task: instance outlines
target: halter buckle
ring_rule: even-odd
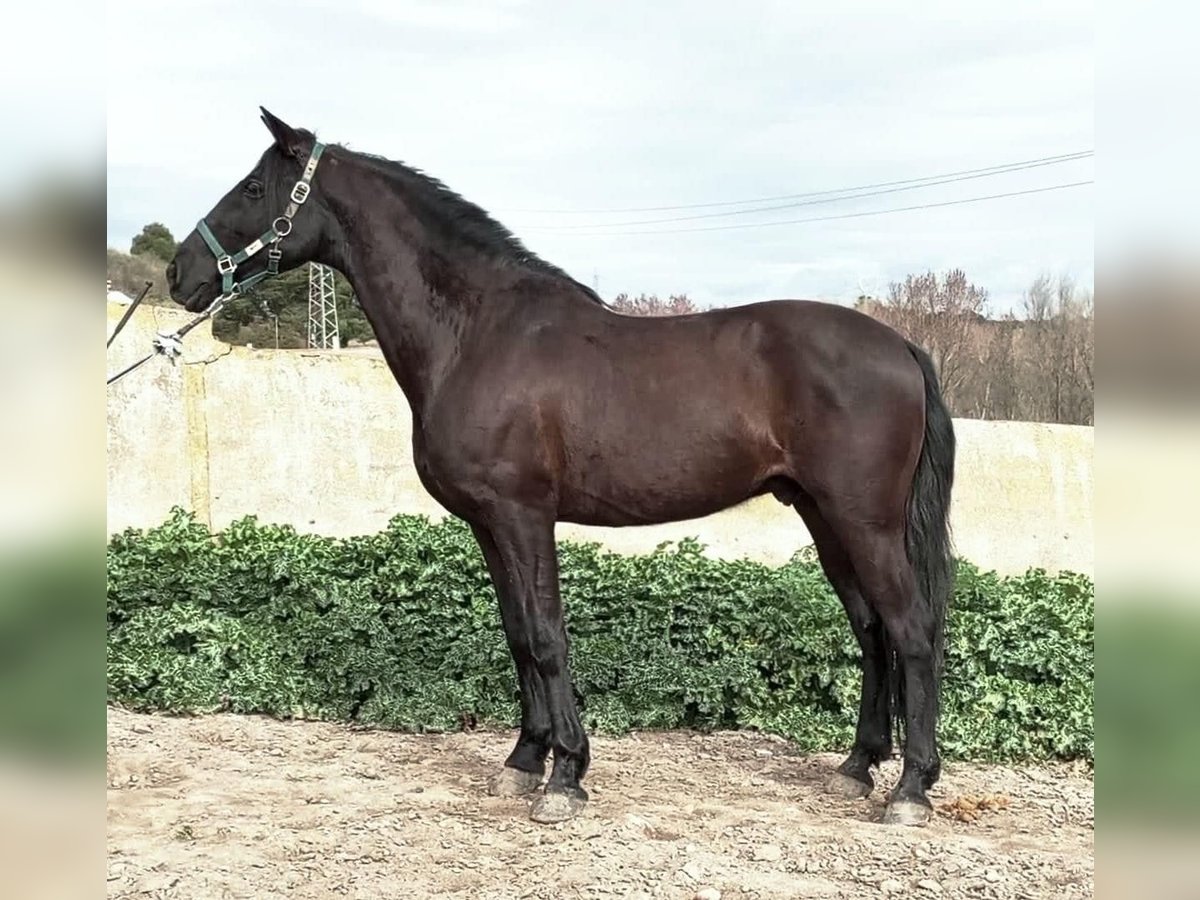
[[[227,254],[217,259],[217,268],[220,275],[231,275],[236,271],[237,265],[230,256]]]
[[[309,183],[302,181],[298,181],[293,188],[290,196],[292,201],[301,206],[307,199],[311,191],[311,187]]]

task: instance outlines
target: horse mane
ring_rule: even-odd
[[[425,223],[440,232],[443,237],[464,243],[494,260],[567,282],[597,304],[608,306],[593,289],[577,281],[560,268],[543,259],[526,247],[520,239],[478,205],[466,199],[436,178],[412,166],[380,156],[350,150],[339,144],[340,149],[352,155],[395,184],[408,203],[415,207]]]

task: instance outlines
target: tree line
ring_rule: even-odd
[[[991,314],[988,293],[958,269],[942,273],[928,272],[891,283],[884,297],[859,296],[855,308],[887,323],[930,352],[938,368],[946,400],[954,416],[981,419],[1033,421],[1088,425],[1094,424],[1094,297],[1065,277],[1037,276],[1023,294],[1020,313]],[[307,346],[308,269],[303,266],[261,283],[252,293],[229,303],[213,322],[214,336],[229,343],[262,347],[299,348]],[[175,238],[161,223],[150,223],[133,240],[128,254],[108,249],[108,277],[114,288],[133,296],[150,280],[149,302],[169,303],[164,269],[176,250]],[[620,293],[609,304],[620,313],[647,316],[679,315],[705,311],[685,294],[658,295]],[[345,277],[335,272],[340,337],[343,345],[372,340],[374,335]]]
[[[1023,293],[1020,316],[1011,311],[995,318],[989,314],[987,291],[971,283],[960,269],[941,274],[929,272],[892,283],[885,298],[859,297],[858,308],[888,323],[930,352],[938,367],[944,393],[954,416],[983,419],[1034,421],[1086,425],[1094,425],[1094,298],[1091,290],[1082,290],[1067,277],[1037,276]]]
[[[1082,290],[1068,278],[1039,274],[1024,292],[1019,316],[1013,312],[991,316],[987,291],[971,282],[961,269],[942,273],[928,272],[891,283],[885,297],[859,296],[855,308],[888,324],[932,354],[948,405],[955,417],[1094,425],[1094,299],[1091,290]],[[704,311],[683,293],[662,299],[656,296],[619,294],[611,304],[620,312],[633,315],[676,315]]]

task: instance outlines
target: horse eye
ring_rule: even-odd
[[[263,195],[263,185],[258,180],[252,180],[247,182],[244,188],[244,194],[251,199],[260,199]]]

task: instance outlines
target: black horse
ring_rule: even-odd
[[[945,611],[954,578],[947,522],[955,447],[952,425],[929,356],[885,325],[848,308],[814,302],[772,301],[678,317],[635,318],[613,312],[594,292],[532,253],[488,214],[428,176],[397,162],[322,143],[262,110],[274,144],[182,243],[167,273],[173,297],[194,312],[266,273],[317,260],[347,275],[412,410],[414,459],[422,484],[439,503],[471,525],[491,574],[520,684],[522,716],[519,740],[489,788],[496,793],[534,796],[531,818],[548,823],[576,815],[588,799],[580,783],[589,765],[589,744],[573,698],[557,569],[555,521],[611,526],[642,525],[704,516],[768,492],[802,516],[862,649],[863,686],[855,743],[828,786],[837,795],[864,797],[875,787],[869,770],[892,753],[893,719],[905,735],[903,772],[886,808],[885,822],[921,825],[931,814],[926,791],[939,777],[936,731]],[[555,764],[543,791],[539,792],[550,750]]]

